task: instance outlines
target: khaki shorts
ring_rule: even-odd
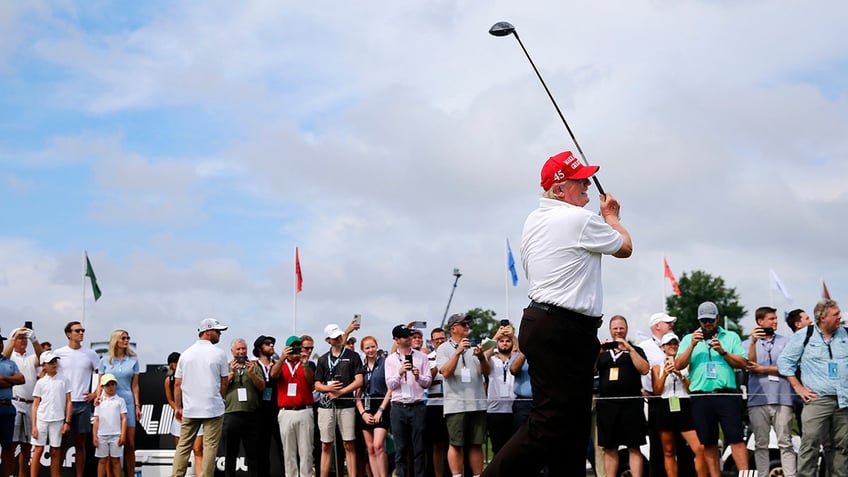
[[[336,425],[338,427],[343,441],[354,441],[356,434],[355,424],[356,418],[355,408],[335,409],[318,408],[318,426],[320,434],[320,438],[323,443],[330,443],[334,441]]]
[[[449,444],[454,446],[477,445],[483,445],[486,441],[486,411],[475,411],[450,414],[445,415],[446,426],[449,438]]]

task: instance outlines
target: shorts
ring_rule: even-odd
[[[373,425],[365,423],[361,416],[359,418],[359,424],[361,429],[368,430],[372,430],[376,428],[390,429],[391,417],[391,408],[390,404],[386,406],[385,410],[381,415],[381,419],[378,423]],[[370,400],[370,409],[365,410],[372,415],[376,414],[383,400],[384,396],[373,396]]]
[[[88,402],[80,401],[78,402],[72,402],[72,412],[70,428],[70,434],[87,434],[91,432],[92,420],[92,405]]]
[[[486,411],[472,411],[445,415],[445,419],[449,440],[449,444],[454,446],[477,445],[483,445],[486,441],[487,437],[486,432]]]
[[[11,404],[0,404],[0,446],[8,446],[12,444],[13,440],[13,433],[15,425],[15,421],[17,412],[16,408]]]
[[[334,409],[318,408],[318,426],[322,443],[330,443],[334,442],[336,425],[338,427],[343,441],[354,441],[356,437],[356,409],[352,408]]]
[[[742,401],[740,394],[721,395],[715,394],[692,394],[691,398],[692,404],[692,415],[697,435],[702,444],[707,445],[717,444],[719,436],[718,427],[720,423],[724,436],[724,441],[729,444],[743,442]],[[727,389],[726,393],[736,393],[735,389]]]
[[[45,446],[49,444],[52,447],[58,448],[62,446],[62,432],[64,425],[64,421],[50,421],[50,422],[38,420],[36,424],[38,432],[38,438],[32,438],[30,442],[35,446]]]
[[[598,446],[607,449],[616,449],[621,445],[630,448],[637,448],[646,443],[647,425],[644,413],[644,398],[616,399],[607,400],[599,399],[596,403],[596,414],[598,441]]]
[[[29,444],[32,436],[31,418],[31,414],[22,412],[19,409],[16,414],[13,433],[12,442],[19,443]]]
[[[663,431],[670,431],[678,433],[694,430],[695,428],[692,416],[691,398],[683,398],[679,399],[680,405],[680,410],[675,412],[671,411],[669,405],[669,399],[659,399],[654,408],[655,416],[656,430]]]
[[[120,435],[98,435],[98,445],[95,450],[95,457],[102,458],[108,457],[119,458],[123,455],[123,445],[118,445]]]

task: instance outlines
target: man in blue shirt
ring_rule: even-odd
[[[836,301],[824,299],[818,302],[814,309],[815,327],[808,330],[801,330],[793,335],[778,359],[779,374],[785,377],[805,403],[802,418],[804,430],[798,461],[798,475],[816,475],[816,471],[819,448],[825,438],[825,433],[829,432],[834,451],[831,464],[833,477],[848,477],[848,331],[840,326],[841,312]],[[801,370],[801,380],[794,375],[799,365]]]
[[[776,360],[788,342],[790,338],[776,333],[778,322],[776,309],[771,307],[759,307],[755,313],[756,326],[750,338],[741,343],[748,354],[748,412],[752,430],[755,438],[755,463],[760,476],[766,476],[769,471],[769,429],[774,428],[778,443],[782,468],[786,477],[796,477],[796,457],[791,438],[791,427],[793,415],[791,386],[787,380],[779,375]]]
[[[2,449],[0,468],[2,475],[10,475],[15,460],[14,453],[16,446],[12,445],[14,427],[16,414],[16,410],[12,403],[13,391],[13,386],[23,384],[25,380],[16,363],[0,354],[0,445]],[[0,353],[2,353],[5,337],[0,336]]]

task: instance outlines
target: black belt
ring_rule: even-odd
[[[0,405],[11,405],[11,399],[0,399]]]
[[[394,406],[397,406],[405,408],[409,408],[421,405],[425,404],[424,403],[424,401],[414,401],[416,402],[408,403],[398,402],[394,402],[390,403]]]
[[[590,320],[596,323],[599,329],[602,323],[602,317],[594,317],[582,314],[572,310],[550,304],[536,302],[532,300],[527,307],[544,311],[548,314],[553,315],[562,315],[576,317]]]
[[[307,409],[307,406],[303,405],[305,406],[300,406],[284,407],[281,409],[292,411],[303,410]]]
[[[17,397],[12,397],[12,401],[13,400],[30,404],[34,402],[34,400],[30,400]]]

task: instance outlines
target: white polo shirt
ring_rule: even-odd
[[[181,378],[182,405],[184,418],[204,419],[221,416],[225,411],[225,404],[221,392],[221,378],[229,375],[229,366],[226,353],[207,340],[198,340],[181,355],[175,373],[175,378]]]
[[[13,386],[13,396],[17,398],[29,401],[33,401],[33,393],[38,375],[38,358],[35,354],[23,355],[13,350],[11,354],[10,359],[17,364],[19,370],[26,380],[23,384]],[[13,404],[18,411],[29,415],[33,403],[29,403],[17,400],[13,400]]]
[[[529,285],[528,295],[534,301],[559,306],[589,316],[601,316],[603,312],[601,269],[601,258],[603,254],[615,254],[624,244],[624,238],[596,213],[555,199],[541,198],[539,208],[530,213],[525,222],[520,250],[524,269]]]

